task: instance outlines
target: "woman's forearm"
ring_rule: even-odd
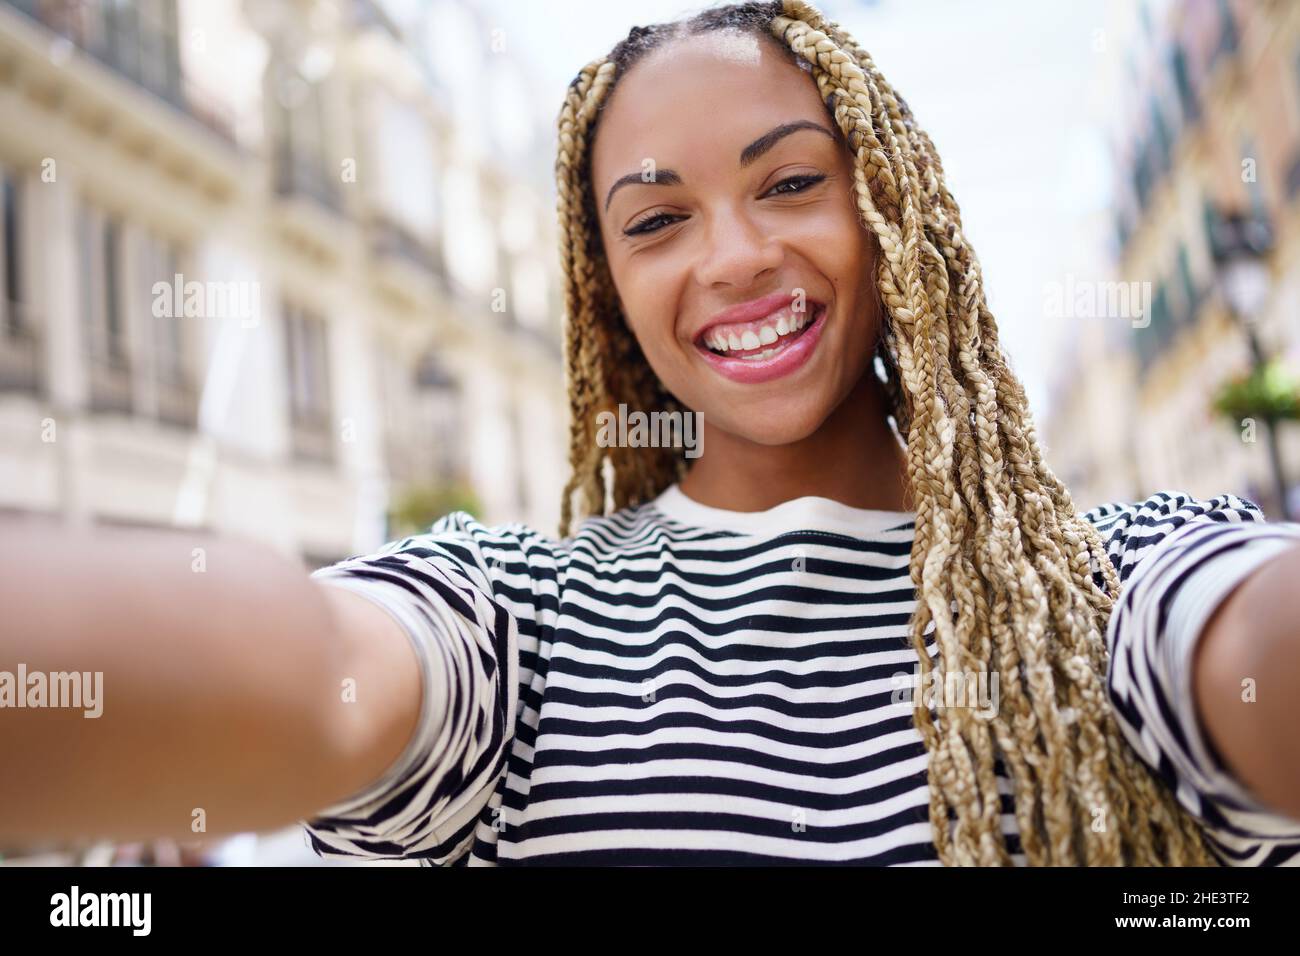
[[[1208,735],[1240,782],[1265,804],[1300,821],[1300,568],[1300,547],[1291,547],[1257,568],[1226,598],[1207,623],[1197,647],[1193,679],[1197,707]]]
[[[53,523],[29,522],[0,524],[0,783],[0,838],[7,842],[100,837],[127,839],[166,836],[184,837],[280,827],[343,797],[374,777],[395,757],[410,730],[418,704],[418,677],[410,651],[386,617],[313,582],[299,565],[252,543],[167,531],[72,532]],[[371,706],[349,710],[341,686],[358,677],[369,682]],[[357,628],[377,634],[365,660],[357,658]],[[78,680],[57,675],[80,675],[82,706],[64,706]],[[387,680],[388,703],[374,703],[378,684]],[[23,696],[24,707],[3,693],[7,687]],[[25,671],[25,687],[16,687],[19,670]]]

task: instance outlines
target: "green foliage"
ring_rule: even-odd
[[[1245,418],[1279,421],[1284,420],[1300,420],[1300,381],[1277,359],[1247,373],[1235,376],[1221,385],[1213,400],[1213,407],[1236,426]]]
[[[436,520],[454,511],[465,511],[476,517],[480,516],[482,509],[481,502],[471,486],[462,480],[439,484],[419,484],[407,486],[395,499],[389,509],[390,535],[394,538],[424,532]]]

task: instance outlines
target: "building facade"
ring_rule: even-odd
[[[482,43],[462,42],[482,63],[449,70],[439,63],[432,7],[361,0],[2,0],[0,18],[0,508],[64,515],[68,520],[203,528],[254,536],[315,565],[374,548],[390,537],[390,506],[411,488],[472,488],[482,518],[556,528],[567,449],[550,167],[535,110],[511,125],[512,142],[494,135],[494,90],[477,85],[472,111],[454,85],[490,71],[528,87],[523,64],[493,52],[493,27],[471,3],[451,3],[457,21]]]
[[[1264,216],[1273,224],[1276,242],[1268,262],[1271,280],[1267,302],[1254,319],[1264,349],[1300,372],[1300,6],[1275,0],[1114,3],[1098,41],[1106,45],[1103,103],[1111,134],[1114,169],[1107,252],[1115,280],[1140,291],[1141,308],[1080,328],[1057,372],[1058,386],[1046,430],[1053,466],[1081,503],[1117,500],[1174,487],[1204,496],[1227,491],[1250,497],[1274,518],[1280,513],[1262,429],[1231,422],[1212,409],[1212,397],[1223,382],[1251,365],[1247,336],[1222,295],[1213,239],[1216,219],[1237,211]],[[1300,492],[1300,424],[1283,422],[1278,432],[1293,503]]]

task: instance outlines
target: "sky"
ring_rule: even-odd
[[[978,4],[953,0],[823,0],[818,9],[850,32],[871,55],[935,143],[942,159],[949,187],[961,209],[966,234],[980,261],[988,300],[1013,367],[1025,385],[1036,420],[1044,421],[1049,408],[1052,365],[1072,333],[1062,320],[1045,317],[1047,290],[1068,283],[1068,277],[1099,276],[1107,265],[1099,231],[1105,227],[1109,168],[1100,113],[1105,107],[1102,81],[1117,44],[1105,42],[1105,4],[1071,4],[1033,0],[987,0]],[[634,4],[603,0],[482,0],[483,8],[499,21],[508,41],[539,79],[538,99],[547,104],[545,121],[552,122],[569,81],[582,65],[607,51],[630,27],[672,18],[708,5],[670,0],[638,0]]]

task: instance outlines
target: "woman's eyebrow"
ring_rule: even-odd
[[[834,134],[825,126],[810,120],[798,120],[781,124],[759,137],[742,150],[739,159],[739,165],[743,168],[749,166],[772,148],[778,141],[795,132],[806,129],[817,130],[835,140]],[[682,177],[674,170],[665,168],[656,170],[652,180],[643,180],[641,172],[630,173],[621,177],[612,184],[607,194],[605,208],[607,212],[614,193],[625,185],[640,184],[669,186],[682,184]]]

